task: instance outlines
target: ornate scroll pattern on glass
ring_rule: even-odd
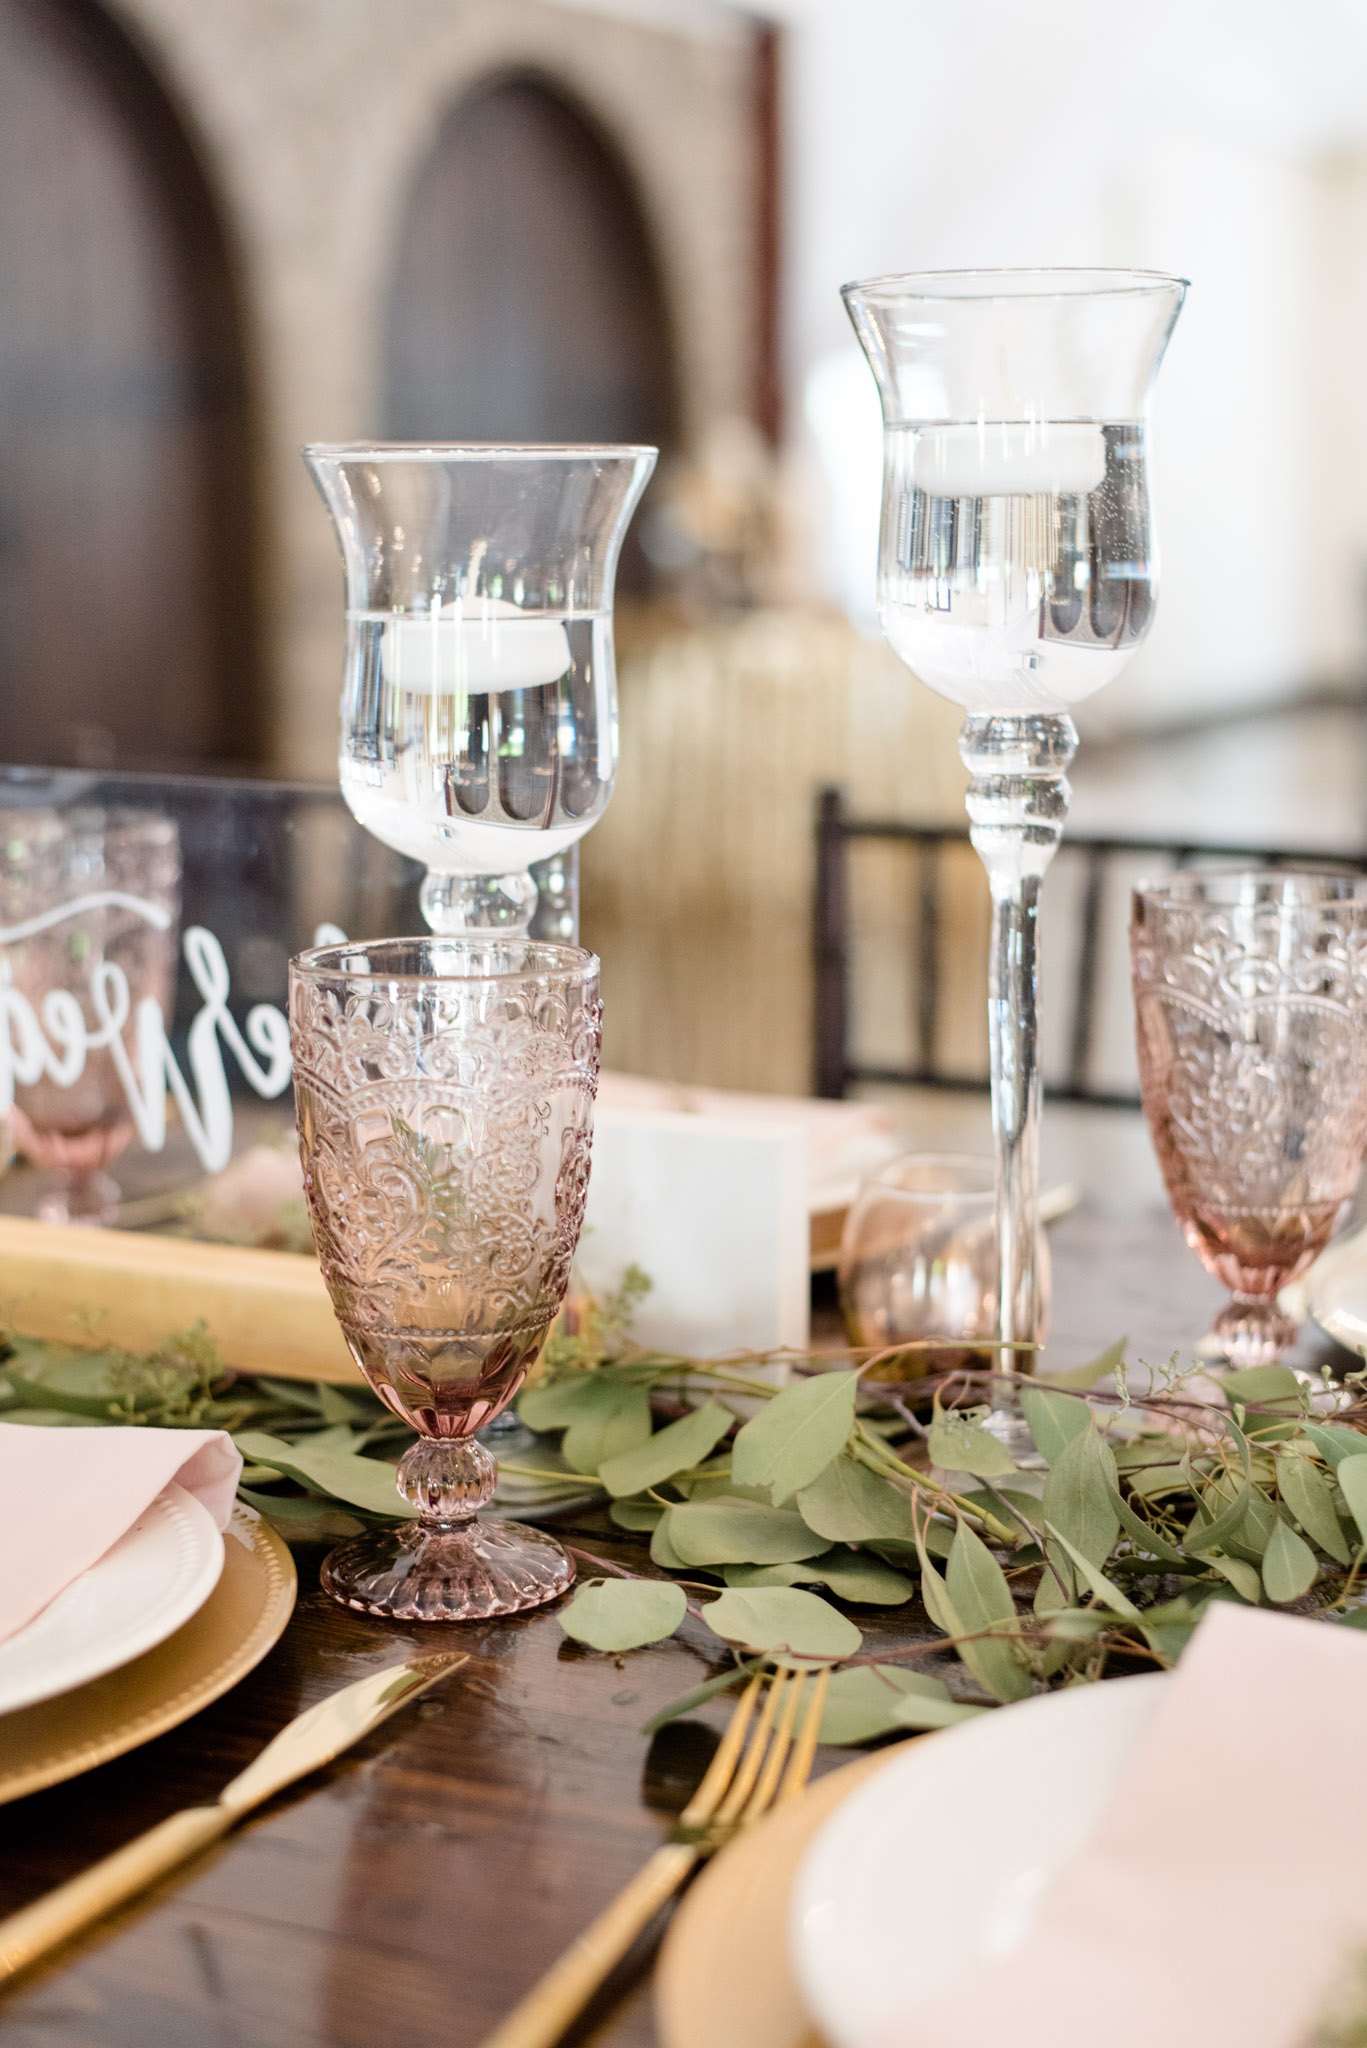
[[[1234,1296],[1212,1331],[1227,1359],[1241,1366],[1273,1359],[1294,1340],[1295,1326],[1276,1305],[1277,1292],[1311,1264],[1338,1225],[1355,1188],[1367,1140],[1367,896],[1362,883],[1341,876],[1189,874],[1136,894],[1132,938],[1138,1046],[1145,1107],[1175,1216],[1193,1251]]]
[[[574,949],[509,942],[391,941],[305,956],[292,970],[291,1015],[301,1150],[320,1261],[340,1325],[362,1371],[388,1406],[422,1433],[399,1467],[397,1484],[437,1543],[424,1562],[406,1555],[397,1586],[391,1558],[376,1581],[372,1538],[344,1547],[327,1565],[332,1590],[370,1611],[435,1617],[508,1611],[548,1598],[570,1581],[564,1553],[530,1530],[513,1533],[537,1569],[511,1574],[507,1555],[489,1565],[490,1524],[475,1532],[471,1519],[492,1493],[496,1466],[472,1435],[510,1402],[536,1357],[565,1293],[584,1212],[600,1032],[595,961]]]

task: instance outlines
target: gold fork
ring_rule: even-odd
[[[784,1804],[801,1791],[810,1775],[829,1673],[823,1666],[810,1683],[806,1671],[776,1672],[768,1684],[760,1674],[750,1679],[697,1792],[683,1811],[668,1840],[483,2043],[481,2048],[551,2048],[663,1903],[699,1863],[772,1808]],[[793,1734],[804,1704],[806,1709],[796,1741]]]

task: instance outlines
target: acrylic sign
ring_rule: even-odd
[[[165,1146],[168,1096],[174,1100],[197,1156],[207,1171],[218,1172],[230,1161],[233,1145],[233,1110],[224,1057],[229,1052],[253,1090],[268,1100],[282,1094],[292,1072],[288,1020],[277,1006],[259,1002],[248,1013],[243,1032],[229,1010],[230,976],[222,945],[204,926],[190,926],[182,937],[183,958],[202,1003],[187,1033],[188,1080],[172,1051],[161,1004],[149,994],[132,1006],[128,977],[117,963],[95,960],[87,986],[94,1027],[74,993],[67,989],[50,989],[37,1012],[28,997],[13,985],[8,961],[0,954],[0,1112],[13,1106],[15,1085],[34,1085],[46,1075],[59,1087],[70,1087],[82,1076],[90,1052],[108,1049],[141,1141],[148,1150],[159,1151]],[[164,906],[108,890],[80,897],[18,924],[0,928],[0,947],[15,943],[97,909],[117,907],[141,917],[156,930],[167,931],[173,919]],[[325,926],[315,934],[315,943],[335,943],[346,936],[335,927]]]

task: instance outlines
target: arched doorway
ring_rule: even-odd
[[[451,109],[416,180],[400,227],[390,302],[385,360],[385,432],[394,439],[654,442],[666,453],[677,443],[679,402],[671,327],[659,263],[632,176],[590,117],[539,76],[514,74],[482,85]],[[623,559],[622,586],[642,581],[645,559],[634,549]]]
[[[202,171],[174,110],[137,50],[92,0],[0,0],[0,759],[124,766],[250,762],[260,755],[255,622],[251,583],[249,441],[241,327],[225,232]]]

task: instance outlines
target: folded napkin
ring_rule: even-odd
[[[1367,1938],[1363,1851],[1367,1838],[1367,1778],[1359,1757],[1367,1712],[1367,1632],[1220,1602],[1208,1610],[1094,1838],[1052,1887],[1019,1950],[966,1985],[920,2005],[895,2027],[880,2029],[867,2048],[1091,2048],[1103,2040],[1108,2048],[1298,2048]]]
[[[203,1502],[220,1529],[226,1529],[243,1460],[223,1431],[141,1428],[50,1428],[0,1423],[0,1642],[13,1635],[123,1536],[169,1482],[176,1481]]]

